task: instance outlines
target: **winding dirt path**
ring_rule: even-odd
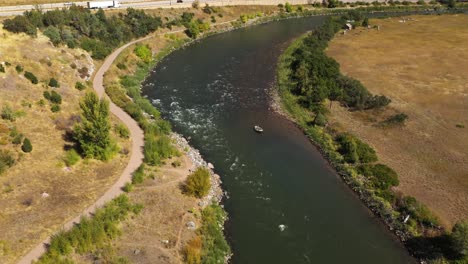
[[[128,114],[110,101],[110,111],[124,123],[128,128],[130,132],[130,137],[132,141],[132,147],[130,153],[130,158],[127,165],[117,181],[94,203],[85,210],[79,215],[70,221],[64,224],[63,229],[68,230],[73,227],[74,224],[79,223],[81,216],[88,216],[96,210],[119,195],[123,193],[122,188],[126,182],[131,181],[132,173],[143,163],[143,154],[142,149],[144,145],[144,135],[142,130],[138,125],[136,121],[131,118]],[[93,87],[100,98],[106,97],[103,82],[104,75],[121,52],[129,46],[134,44],[154,37],[154,35],[135,40],[124,45],[119,48],[106,58],[104,62],[97,72],[93,80]],[[24,256],[18,263],[21,264],[29,264],[33,261],[38,259],[46,250],[46,245],[50,243],[50,237],[47,237]]]

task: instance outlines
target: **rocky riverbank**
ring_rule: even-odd
[[[206,162],[202,157],[199,151],[190,145],[187,139],[186,139],[181,135],[174,132],[171,135],[172,140],[177,147],[185,152],[185,153],[190,159],[194,165],[192,171],[199,167],[203,167],[207,168],[210,172],[211,178],[210,177],[211,184],[211,188],[207,196],[203,197],[199,203],[199,205],[203,208],[212,203],[220,203],[223,197],[223,191],[221,187],[222,182],[220,176],[214,172],[214,166],[210,163]]]

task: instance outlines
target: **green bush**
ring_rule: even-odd
[[[18,65],[15,67],[15,71],[16,70],[18,74],[23,72],[24,68],[20,65]]]
[[[339,146],[338,150],[340,154],[342,154],[346,162],[351,163],[355,163],[359,161],[359,157],[357,151],[357,146],[356,142],[352,136],[348,134],[343,134],[345,135],[340,135],[337,139],[338,144],[339,142]]]
[[[56,104],[52,104],[51,109],[52,112],[55,113],[60,111],[61,109],[60,105]]]
[[[207,195],[211,187],[210,177],[210,173],[207,168],[199,167],[192,173],[188,176],[184,186],[184,192],[189,195],[194,197],[201,198]]]
[[[85,88],[86,90],[86,86],[82,83],[80,82],[76,82],[75,84],[75,88],[80,91],[84,90]]]
[[[11,121],[15,121],[16,119],[16,114],[10,106],[6,105],[2,107],[1,116],[2,119]]]
[[[30,80],[32,82],[30,83],[36,84],[38,83],[38,79],[37,78],[33,73],[26,71],[24,75],[26,79]]]
[[[32,147],[31,141],[27,138],[25,138],[21,147],[21,148],[23,152],[27,153],[31,152],[33,148]]]
[[[0,150],[0,175],[5,172],[6,169],[13,166],[15,163],[16,162],[14,157],[12,153],[9,151],[4,150]]]
[[[127,127],[123,124],[119,123],[114,126],[114,130],[121,138],[125,138],[125,139],[129,138],[130,134],[130,133]]]
[[[374,187],[383,190],[388,190],[390,187],[399,185],[398,175],[394,170],[387,166],[382,164],[377,164],[375,165],[362,165],[358,167],[358,172],[362,174],[370,179]]]
[[[453,249],[461,258],[465,258],[465,260],[468,256],[468,220],[465,220],[458,222],[453,226],[451,235],[450,236],[452,244]]]
[[[70,167],[74,165],[79,161],[81,157],[80,156],[76,151],[77,150],[71,149],[65,153],[64,161],[66,165],[66,166]]]
[[[145,161],[147,163],[150,165],[160,165],[163,159],[169,158],[177,154],[176,150],[172,145],[170,139],[166,135],[162,135],[158,138],[151,136],[146,136],[145,139],[144,151]]]
[[[404,113],[400,113],[396,114],[387,118],[384,122],[383,120],[383,125],[403,125],[408,118],[408,116]]]
[[[54,78],[51,78],[49,81],[48,86],[51,87],[57,88],[61,86],[60,85],[58,81]]]
[[[60,94],[55,91],[50,91],[52,92],[46,91],[44,91],[43,95],[46,99],[52,103],[57,104],[61,104],[62,102],[62,98]]]
[[[54,46],[58,46],[62,41],[62,38],[59,29],[53,26],[49,26],[44,30],[43,34],[49,38],[53,44]]]
[[[23,32],[31,36],[35,36],[37,35],[37,31],[36,26],[35,26],[24,16],[21,15],[17,16],[12,19],[6,19],[3,23],[3,28],[11,32],[18,33]]]
[[[132,184],[139,184],[143,182],[145,178],[145,168],[143,164],[141,165],[140,165],[138,169],[132,174]]]
[[[13,144],[18,145],[22,143],[24,136],[24,135],[20,133],[16,135],[15,135],[12,141]]]
[[[287,2],[286,2],[284,6],[286,12],[289,13],[293,12],[293,8],[291,4]]]
[[[134,186],[132,183],[128,182],[122,187],[122,189],[123,191],[127,193],[131,192],[133,190]]]
[[[147,45],[138,44],[135,48],[134,51],[137,56],[143,61],[146,63],[147,63],[151,62],[152,58],[152,52],[149,46]]]

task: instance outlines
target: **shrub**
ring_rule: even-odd
[[[56,104],[53,104],[51,107],[51,111],[54,113],[59,112],[61,109],[60,105]]]
[[[147,136],[145,139],[144,151],[145,161],[150,165],[160,165],[163,159],[169,158],[177,153],[173,146],[171,144],[170,140],[167,136],[163,135],[157,139],[153,136]]]
[[[119,124],[121,123],[114,125],[114,131],[122,138],[129,138],[130,134],[130,133],[127,127],[123,124]]]
[[[21,65],[17,65],[15,68],[15,70],[16,70],[18,74],[22,72],[23,72],[24,69],[23,68]]]
[[[354,140],[356,141],[357,149],[356,149],[359,160],[362,163],[367,163],[374,162],[378,160],[375,150],[372,148],[367,144],[356,138]]]
[[[71,149],[65,153],[64,161],[66,165],[67,166],[69,167],[74,165],[79,161],[81,157],[79,155],[76,151],[75,149]]]
[[[15,121],[16,119],[16,115],[15,113],[11,107],[7,105],[6,105],[2,107],[1,116],[2,119],[11,121]]]
[[[320,113],[316,114],[316,115],[314,119],[314,124],[320,126],[325,126],[327,123],[328,122],[326,116],[324,114]]]
[[[12,141],[13,144],[18,145],[22,143],[24,136],[24,135],[20,133],[16,135],[15,135]]]
[[[201,264],[201,256],[202,244],[202,240],[200,236],[196,236],[188,242],[184,250],[185,263],[189,264]]]
[[[284,6],[285,7],[285,11],[288,13],[289,13],[293,12],[293,8],[291,4],[288,2],[286,2]]]
[[[0,66],[0,72],[1,72],[5,73],[5,69],[3,65],[1,63]]]
[[[457,222],[452,228],[452,232],[450,236],[452,243],[453,250],[459,255],[466,258],[468,255],[468,220],[464,220],[464,221]]]
[[[52,103],[57,104],[61,104],[62,102],[62,98],[60,94],[55,91],[50,91],[52,92],[46,91],[45,90],[43,94],[44,98],[45,98]]]
[[[408,118],[408,117],[409,116],[404,113],[399,113],[397,114],[396,114],[387,118],[387,119],[382,122],[383,125],[403,125]]]
[[[134,187],[134,185],[132,183],[128,182],[122,187],[122,190],[127,193],[132,191]]]
[[[355,163],[359,161],[359,157],[357,153],[357,145],[354,139],[351,135],[345,134],[344,135],[340,135],[337,139],[338,144],[339,142],[339,146],[338,150],[340,154],[342,154],[346,162],[351,163]]]
[[[18,33],[22,32],[27,34],[31,36],[35,36],[37,35],[37,31],[36,26],[32,25],[28,19],[24,16],[19,15],[21,16],[17,16],[12,19],[7,19],[3,22],[4,26],[3,24],[4,29],[5,29],[11,32]]]
[[[137,56],[143,61],[146,63],[147,63],[151,62],[152,58],[152,52],[149,46],[147,45],[138,44],[135,48],[134,51]]]
[[[30,80],[31,83],[36,84],[38,83],[38,79],[37,78],[33,73],[26,71],[24,75],[26,79]]]
[[[60,85],[56,79],[55,78],[51,78],[49,81],[48,86],[56,88],[60,87]]]
[[[397,202],[397,206],[399,211],[403,214],[409,215],[418,222],[425,226],[432,227],[438,226],[439,222],[437,218],[431,213],[427,207],[419,202],[413,197],[409,196],[404,196],[406,197],[400,198]]]
[[[132,174],[132,184],[139,184],[143,182],[145,177],[145,168],[143,164],[141,165],[140,165],[138,169]]]
[[[81,82],[76,82],[75,84],[75,88],[80,91],[84,90],[85,88],[86,90],[86,86]]]
[[[200,4],[198,0],[196,0],[192,3],[192,7],[196,9],[199,9],[199,6]]]
[[[181,166],[181,162],[178,160],[174,161],[170,164],[174,167],[174,168],[179,167]]]
[[[31,141],[27,138],[25,138],[21,147],[21,148],[23,152],[27,153],[31,152],[33,148],[32,147]]]
[[[16,162],[14,158],[12,153],[9,151],[4,150],[0,150],[0,175],[8,168],[13,166],[15,163]]]
[[[207,195],[211,187],[210,177],[210,173],[207,168],[199,167],[194,172],[189,175],[185,183],[184,189],[185,193],[191,196],[194,196],[198,198],[201,198]]]
[[[383,190],[388,190],[392,186],[398,186],[399,184],[398,176],[396,172],[388,166],[381,164],[374,165],[362,165],[358,167],[358,172],[359,172],[370,179],[374,187]]]
[[[118,69],[123,70],[127,69],[127,65],[124,63],[117,63],[117,65],[116,65]]]

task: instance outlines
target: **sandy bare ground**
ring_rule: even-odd
[[[382,162],[395,169],[400,176],[400,185],[398,189],[404,193],[415,197],[431,208],[441,219],[445,225],[450,225],[461,219],[468,219],[468,76],[466,70],[468,66],[468,30],[465,26],[468,22],[468,15],[445,15],[443,16],[414,16],[409,19],[394,18],[370,21],[375,25],[381,25],[381,30],[369,29],[357,29],[345,35],[339,35],[332,42],[327,52],[340,63],[342,72],[359,80],[373,93],[386,95],[392,99],[390,108],[382,112],[367,113],[357,112],[353,113],[339,107],[334,107],[332,114],[332,121],[336,127],[350,131],[362,138],[376,149]],[[403,112],[410,116],[405,126],[383,129],[376,126],[378,122],[397,112]],[[466,126],[460,129],[457,124]]]
[[[74,219],[64,224],[63,229],[67,230],[71,228],[74,224],[79,222],[80,218],[85,215],[89,215],[97,209],[114,198],[123,193],[122,188],[126,182],[131,181],[132,173],[143,163],[143,157],[142,148],[144,145],[144,141],[143,132],[135,120],[134,120],[125,112],[114,104],[110,102],[110,107],[111,113],[121,120],[128,128],[130,132],[130,136],[132,143],[129,162],[117,181],[98,200]],[[105,73],[119,54],[127,47],[135,43],[151,38],[152,36],[147,37],[130,42],[124,45],[115,51],[108,57],[106,59],[96,74],[93,81],[93,87],[98,95],[101,97],[105,96],[103,84],[103,77]],[[37,259],[44,253],[46,244],[50,242],[50,236],[34,248],[18,262],[21,264],[28,264]]]

